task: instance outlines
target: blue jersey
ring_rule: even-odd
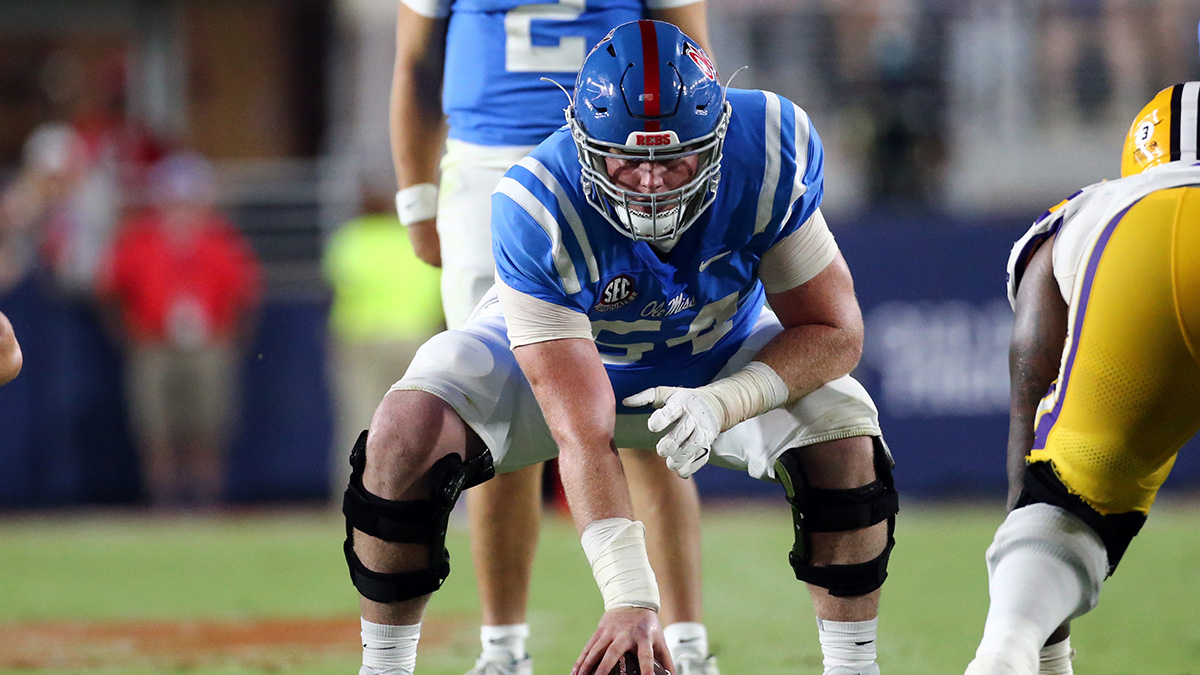
[[[493,194],[492,229],[497,275],[508,286],[527,295],[586,314],[618,400],[649,387],[663,385],[694,387],[709,383],[737,350],[759,316],[766,295],[757,274],[762,255],[778,241],[800,228],[818,208],[823,194],[823,148],[805,113],[788,100],[770,92],[728,89],[732,115],[725,142],[720,182],[714,202],[682,236],[663,261],[647,243],[626,238],[587,202],[581,186],[579,157],[569,131],[559,130],[508,172]]]
[[[550,78],[572,92],[577,73],[590,49],[617,25],[646,17],[644,0],[564,0],[557,2],[518,0],[452,0],[446,46],[443,94],[443,108],[449,119],[449,137],[480,145],[536,145],[565,122],[563,113],[569,100],[557,86],[540,78]]]

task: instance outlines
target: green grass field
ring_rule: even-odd
[[[0,673],[138,673],[184,672],[197,675],[356,673],[356,601],[340,553],[342,521],[331,513],[271,511],[203,518],[63,513],[0,519],[0,631],[47,625],[52,635],[39,637],[46,661],[13,658],[13,645],[0,644]],[[1000,506],[924,506],[905,504],[881,612],[880,664],[888,675],[961,673],[972,655],[987,608],[983,553],[1000,518]],[[810,602],[785,562],[790,540],[788,512],[780,504],[707,505],[704,535],[706,612],[712,645],[727,675],[821,672]],[[1200,574],[1200,507],[1170,502],[1159,505],[1104,592],[1099,609],[1075,623],[1076,672],[1091,675],[1200,675]],[[253,656],[234,650],[215,657],[196,653],[176,659],[141,657],[134,646],[68,660],[52,658],[73,646],[69,630],[56,637],[53,626],[114,622],[202,620],[232,621],[289,618],[331,619],[347,629],[346,645]],[[540,542],[530,616],[533,632],[530,646],[541,674],[566,673],[599,617],[600,600],[569,521],[550,515]],[[476,604],[464,526],[452,531],[450,546],[456,567],[443,591],[434,597],[424,634],[418,672],[428,675],[460,675],[470,667],[477,649]]]

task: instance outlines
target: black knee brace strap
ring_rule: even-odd
[[[874,466],[877,480],[858,488],[835,490],[811,487],[796,449],[787,451],[776,461],[775,470],[785,489],[786,497],[793,510],[795,544],[789,554],[789,561],[798,579],[827,589],[832,596],[847,597],[868,594],[882,585],[887,575],[887,566],[894,543],[895,515],[898,511],[898,497],[892,476],[893,460],[881,438],[875,437]],[[887,545],[877,558],[862,563],[839,565],[812,566],[811,561],[811,533],[846,531],[869,527],[887,519]]]
[[[411,599],[432,593],[440,587],[449,574],[449,554],[444,545],[450,513],[463,490],[483,482],[494,475],[490,451],[465,463],[456,453],[442,458],[430,468],[430,480],[434,492],[429,500],[397,501],[384,499],[368,492],[361,482],[366,460],[365,451],[367,432],[363,431],[350,454],[352,474],[343,502],[347,534],[344,551],[353,584],[364,597],[377,602],[388,603]],[[400,573],[382,573],[368,569],[357,556],[353,547],[353,533],[354,529],[388,542],[422,544],[429,546],[427,569]]]

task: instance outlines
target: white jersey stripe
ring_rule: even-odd
[[[806,112],[798,106],[793,105],[795,117],[795,132],[794,139],[796,155],[795,165],[796,169],[791,197],[789,201],[790,208],[794,208],[796,203],[807,191],[807,187],[804,182],[805,174],[808,169],[808,144],[810,132],[810,120]]]
[[[1181,99],[1179,136],[1180,148],[1180,161],[1193,162],[1198,159],[1197,136],[1200,122],[1197,118],[1197,112],[1200,105],[1200,82],[1188,82],[1183,85]]]
[[[543,183],[555,196],[560,208],[565,216],[584,257],[588,270],[589,279],[591,283],[598,283],[600,279],[597,262],[579,215],[562,185],[558,181],[542,163],[531,157],[525,157],[517,163],[529,171]]]
[[[763,232],[771,221],[773,211],[775,194],[777,189],[781,171],[781,155],[780,151],[782,122],[781,117],[781,102],[779,96],[770,92],[763,92],[766,98],[765,141],[765,168],[759,195],[755,226],[755,234]]]
[[[561,231],[553,213],[543,204],[524,186],[510,177],[503,177],[494,191],[506,195],[529,214],[543,229],[551,239],[551,255],[557,271],[563,284],[564,290],[568,295],[580,292],[581,286],[569,255],[563,246]]]

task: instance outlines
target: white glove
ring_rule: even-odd
[[[659,440],[656,447],[657,454],[666,459],[666,466],[683,478],[688,478],[707,462],[713,442],[722,430],[724,407],[721,401],[712,393],[703,389],[693,389],[665,386],[658,386],[643,391],[623,399],[624,406],[633,408],[651,405],[659,409],[651,415],[648,421],[649,430],[656,433],[670,428]]]

